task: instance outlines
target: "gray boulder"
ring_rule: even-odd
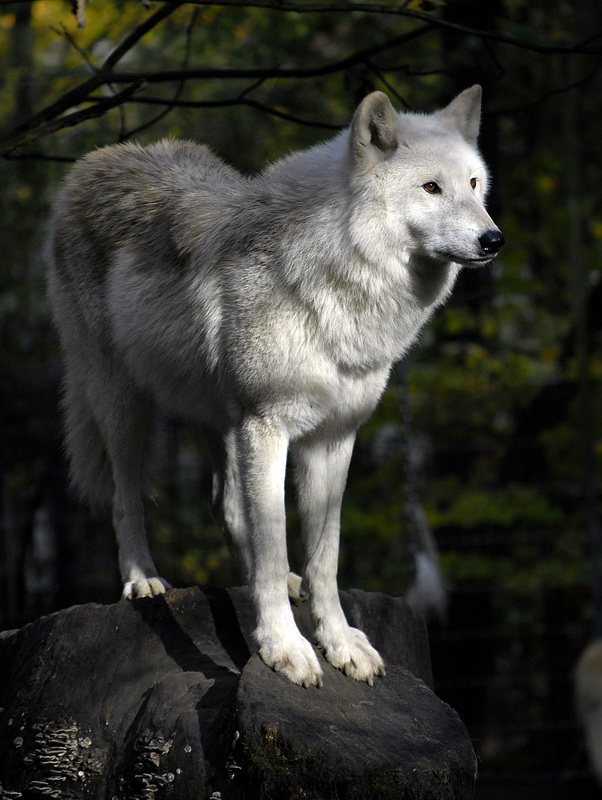
[[[388,674],[370,687],[350,679],[324,662],[324,685],[322,689],[297,687],[265,666],[255,653],[250,634],[255,623],[247,588],[172,590],[162,597],[104,606],[92,604],[65,609],[17,630],[0,633],[0,799],[42,797],[105,800],[296,800],[405,800],[462,800],[473,797],[476,763],[470,740],[457,714],[431,691],[432,680],[425,624],[401,599],[358,591],[341,592],[342,605],[350,623],[364,630],[385,659]],[[311,638],[309,607],[305,604],[293,609],[300,629]]]

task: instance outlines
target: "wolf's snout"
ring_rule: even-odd
[[[480,246],[484,253],[492,256],[497,254],[505,243],[505,239],[500,230],[491,230],[484,233],[479,239]]]

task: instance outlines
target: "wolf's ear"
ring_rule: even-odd
[[[476,144],[479,132],[481,111],[481,101],[482,91],[480,85],[475,85],[470,88],[465,90],[461,93],[446,107],[439,112],[439,115],[453,122],[459,130],[465,140],[472,145]]]
[[[368,166],[383,160],[397,147],[398,117],[388,97],[383,92],[375,91],[365,97],[358,107],[352,121],[350,136],[350,147],[353,159],[358,162],[362,161]]]

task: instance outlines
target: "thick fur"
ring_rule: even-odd
[[[282,159],[254,178],[242,177],[201,145],[169,140],[144,148],[130,144],[107,147],[89,155],[75,166],[55,207],[50,288],[66,360],[67,445],[75,483],[93,501],[111,500],[125,597],[152,595],[166,590],[147,549],[142,498],[160,408],[196,420],[205,431],[214,466],[213,506],[222,529],[246,570],[257,612],[256,638],[263,661],[301,686],[320,685],[322,669],[314,650],[295,627],[287,592],[301,588],[289,574],[285,537],[284,478],[288,453],[294,464],[306,554],[303,587],[311,604],[317,642],[330,664],[367,683],[384,671],[383,662],[363,633],[348,626],[339,603],[336,581],[340,508],[356,430],[373,410],[385,386],[392,364],[403,356],[425,322],[450,293],[461,265],[479,266],[493,257],[481,236],[498,231],[483,206],[488,174],[476,147],[480,108],[480,88],[472,87],[435,115],[397,114],[384,94],[372,93],[360,104],[350,127],[330,142]]]

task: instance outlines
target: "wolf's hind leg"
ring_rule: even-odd
[[[241,483],[238,466],[235,436],[232,431],[223,433],[204,426],[204,432],[211,456],[213,471],[212,502],[211,503],[212,513],[224,537],[233,556],[239,563],[247,580],[251,579],[253,572],[253,556],[246,523]],[[289,571],[287,578],[288,597],[296,604],[306,599],[306,593],[302,587],[302,578],[294,573]]]
[[[113,523],[119,547],[119,563],[124,586],[122,596],[127,599],[158,595],[170,588],[170,584],[159,576],[149,549],[145,525],[143,499],[143,460],[149,445],[149,438],[153,435],[154,419],[154,407],[150,398],[137,398],[132,401],[129,425],[122,433],[123,438],[111,454],[115,487],[113,506]]]
[[[316,640],[329,662],[335,667],[359,681],[365,681],[372,686],[374,675],[385,675],[383,661],[364,633],[348,625],[340,604],[336,577],[338,564],[340,511],[354,439],[354,435],[340,441],[309,440],[295,443],[293,453],[295,459],[298,494],[306,556],[305,576],[308,586],[313,620],[316,626]]]
[[[307,599],[308,595],[303,583],[302,577],[293,572],[289,572],[287,578],[287,586],[289,599],[296,605],[305,602]]]
[[[210,451],[213,474],[211,501],[212,514],[227,544],[232,556],[237,562],[243,572],[245,579],[249,579],[253,571],[253,558],[245,520],[245,515],[236,450],[235,434],[231,431],[223,433],[207,426],[202,429]]]
[[[133,387],[126,373],[112,366],[88,381],[88,397],[104,442],[113,477],[112,519],[118,545],[120,571],[124,586],[122,596],[128,599],[162,594],[169,587],[168,583],[159,577],[149,550],[145,528],[143,494],[147,461],[151,458],[156,430],[156,412],[153,400]]]

